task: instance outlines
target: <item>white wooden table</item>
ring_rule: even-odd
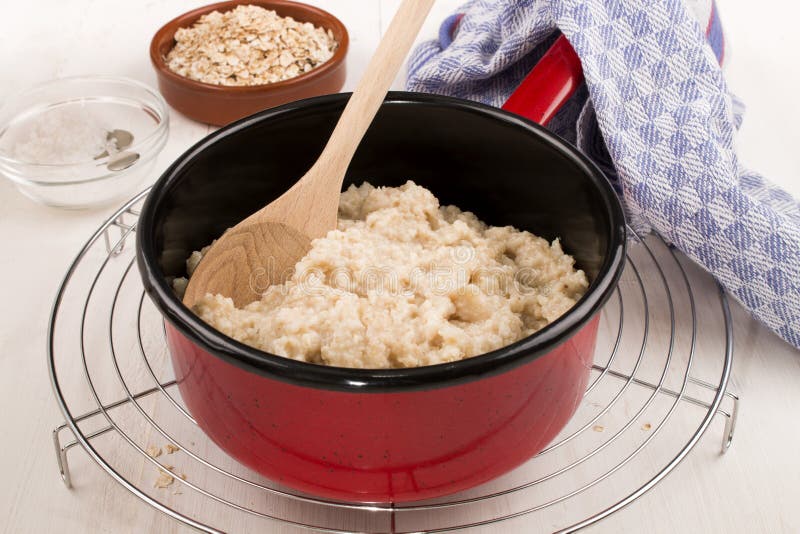
[[[65,489],[58,477],[49,431],[63,419],[53,400],[45,364],[45,330],[54,292],[75,251],[113,208],[80,212],[64,212],[38,206],[20,195],[7,181],[0,181],[0,240],[5,250],[0,257],[3,303],[0,309],[0,398],[3,444],[0,460],[0,524],[5,532],[182,532],[186,530],[136,500],[77,452],[74,469],[81,471],[80,482],[72,492]],[[798,408],[800,404],[800,354],[767,331],[734,304],[735,358],[732,387],[744,399],[734,446],[724,458],[717,454],[719,428],[713,429],[670,477],[633,505],[589,530],[593,532],[800,532],[800,478]],[[7,3],[0,18],[0,99],[31,84],[56,77],[84,74],[123,75],[156,85],[147,55],[148,39],[163,22],[203,1],[170,2],[163,0],[137,2],[78,0]],[[795,55],[800,46],[800,34],[795,30],[799,9],[778,0],[764,0],[756,11],[745,2],[722,1],[721,11],[730,39],[728,75],[732,87],[750,107],[739,141],[743,162],[764,172],[800,197],[799,108],[793,101],[800,79]],[[352,88],[399,1],[329,0],[316,2],[340,17],[352,33],[346,90]],[[172,113],[170,139],[157,164],[159,173],[185,149],[211,129]],[[459,0],[439,0],[421,36],[433,37],[441,19],[459,4]],[[536,525],[521,518],[502,527],[514,532],[536,531]],[[701,291],[713,291],[708,283]]]

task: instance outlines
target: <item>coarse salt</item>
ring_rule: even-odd
[[[10,127],[7,133],[3,136],[6,140],[3,149],[13,158],[24,163],[58,165],[88,162],[107,149],[107,130],[99,117],[82,107],[70,106],[50,109],[30,117]]]

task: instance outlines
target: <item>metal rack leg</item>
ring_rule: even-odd
[[[722,440],[721,454],[724,454],[730,449],[734,436],[738,416],[739,404],[740,399],[737,395],[726,390],[724,396],[731,399],[731,407],[729,412],[720,407],[714,412],[725,417],[725,425]],[[679,397],[678,393],[668,388],[659,388],[654,384],[640,379],[634,378],[627,374],[612,370],[603,366],[593,365],[593,371],[602,372],[611,377],[621,380],[629,380],[638,386],[644,387],[652,391],[659,389],[661,393],[674,398]],[[680,400],[684,402],[708,409],[712,406],[707,402],[685,394],[680,396]],[[690,376],[689,381],[699,386],[703,387],[712,391],[716,391],[716,386],[704,381]]]
[[[732,405],[731,410],[726,419],[721,450],[721,453],[725,453],[730,449],[734,436],[734,434],[738,417],[739,405],[739,397],[732,393],[726,391],[725,396],[732,400]]]
[[[67,451],[79,443],[76,439],[62,446],[60,436],[60,432],[68,428],[67,424],[63,423],[52,431],[52,437],[55,449],[58,467],[62,480],[67,488],[72,489],[71,478],[67,456]],[[133,395],[133,399],[139,399],[150,395],[154,393],[176,385],[176,381],[172,380],[155,387],[151,388]],[[89,440],[112,431],[113,427],[109,425],[94,431],[86,434],[86,438]],[[76,424],[98,415],[102,412],[99,408],[73,418]],[[129,403],[130,398],[125,398],[103,406],[104,410],[110,410]]]
[[[55,448],[59,471],[63,482],[68,489],[72,489],[71,479],[67,457],[67,448],[61,446],[59,435],[61,429],[66,427],[62,426],[53,430],[52,435]]]

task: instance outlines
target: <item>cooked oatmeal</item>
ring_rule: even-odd
[[[194,310],[202,319],[225,334],[258,349],[301,361],[350,368],[393,368],[423,366],[460,360],[506,346],[541,329],[571,308],[589,287],[584,271],[574,269],[574,259],[562,251],[558,238],[551,243],[524,230],[486,225],[473,214],[452,206],[442,206],[429,190],[410,182],[400,187],[352,186],[341,195],[338,228],[313,241],[311,251],[297,264],[294,275],[285,284],[268,287],[262,299],[237,310],[230,298],[210,294],[198,300]],[[194,253],[187,263],[191,272],[200,259],[201,253]]]

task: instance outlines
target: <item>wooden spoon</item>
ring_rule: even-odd
[[[435,0],[404,0],[392,21],[342,114],[327,144],[311,169],[285,193],[223,234],[208,251],[191,276],[183,301],[190,308],[205,294],[220,294],[231,298],[238,308],[258,299],[268,286],[285,282],[292,275],[296,263],[308,252],[312,239],[322,237],[337,226],[338,205],[343,179],[352,158],[380,106],[432,5]]]

